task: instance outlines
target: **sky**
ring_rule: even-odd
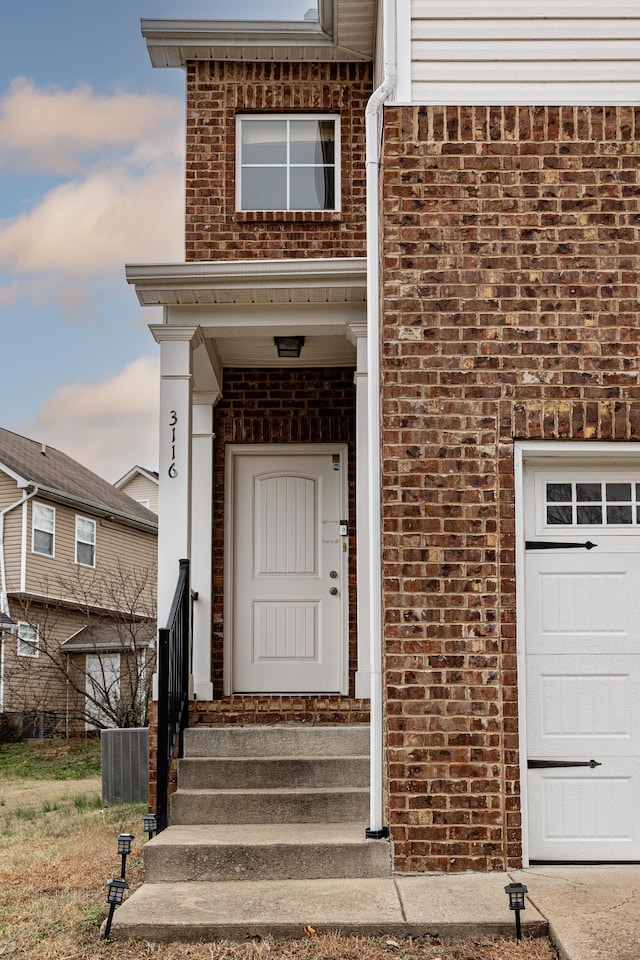
[[[58,448],[113,483],[135,464],[157,469],[158,349],[146,325],[162,320],[155,308],[141,308],[124,275],[124,263],[173,262],[184,260],[184,73],[180,69],[153,69],[140,30],[140,19],[302,19],[313,0],[8,0],[0,1],[0,426]]]

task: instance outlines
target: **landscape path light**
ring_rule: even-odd
[[[118,854],[120,854],[122,858],[121,873],[121,879],[125,879],[126,867],[126,859],[131,851],[131,846],[134,836],[130,834],[120,834],[118,837]]]
[[[113,878],[107,881],[107,902],[109,905],[109,911],[103,935],[103,939],[108,939],[116,906],[119,906],[123,901],[125,891],[129,889],[129,886],[123,878]]]
[[[519,942],[522,939],[520,911],[525,909],[525,895],[529,890],[524,884],[514,883],[510,883],[504,888],[509,897],[509,909],[515,912],[516,938]]]
[[[157,831],[157,820],[155,814],[150,813],[143,815],[143,829],[148,835],[149,840],[153,838],[153,836]]]

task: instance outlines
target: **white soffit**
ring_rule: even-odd
[[[372,61],[373,51],[376,0],[318,0],[320,20],[295,22],[287,21],[162,20],[142,19],[141,28],[154,67],[184,67],[189,60],[222,61],[327,62]]]
[[[134,286],[140,303],[144,306],[164,306],[301,304],[364,303],[366,298],[366,258],[311,258],[305,260],[197,262],[173,264],[130,265],[126,267],[127,281]]]

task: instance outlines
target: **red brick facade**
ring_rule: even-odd
[[[513,439],[640,440],[639,313],[640,109],[627,108],[405,107],[385,111],[383,212],[384,256],[382,337],[384,632],[389,817],[398,871],[496,869],[518,865],[521,857],[516,666]]]
[[[370,64],[223,63],[199,62],[188,64],[187,79],[186,250],[187,261],[265,258],[272,259],[314,256],[356,257],[365,255],[365,107],[372,88]],[[341,212],[236,212],[235,124],[238,113],[333,112],[340,115],[342,151],[341,161],[342,199]]]

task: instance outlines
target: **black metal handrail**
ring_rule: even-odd
[[[178,757],[183,755],[183,733],[188,724],[189,686],[191,651],[191,598],[188,560],[179,560],[179,577],[166,628],[160,628],[158,632],[158,709],[156,799],[156,816],[158,832],[165,829],[168,823],[169,781],[172,761],[178,745]]]

